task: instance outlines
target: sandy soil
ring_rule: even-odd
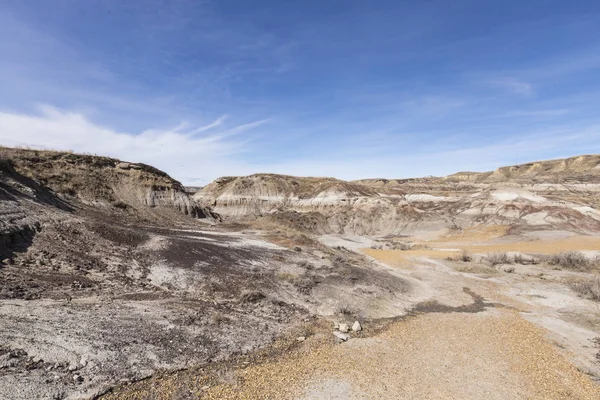
[[[522,318],[515,312],[504,310],[489,310],[478,313],[438,313],[424,314],[394,323],[385,331],[371,337],[351,339],[348,343],[334,344],[318,336],[310,337],[302,348],[275,361],[238,370],[230,374],[227,382],[212,387],[196,388],[204,399],[360,399],[369,398],[392,399],[549,399],[597,399],[600,395],[600,387],[570,364],[544,336],[544,331]],[[123,399],[147,398],[123,395],[113,397]]]

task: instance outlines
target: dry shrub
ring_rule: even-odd
[[[508,264],[512,262],[512,261],[508,253],[492,253],[487,255],[487,261],[493,266],[504,264]]]
[[[517,264],[526,265],[534,265],[540,263],[538,262],[540,261],[533,257],[526,257],[521,254],[516,254],[513,258],[513,262]]]
[[[297,263],[298,268],[299,267],[308,270],[312,270],[314,269],[314,265],[311,263],[305,260],[303,260]]]
[[[405,242],[393,242],[392,244],[392,248],[395,250],[399,250],[406,251],[411,249],[412,248],[412,244]]]
[[[460,255],[454,256],[450,256],[445,259],[448,261],[461,261],[466,263],[470,262],[474,259],[473,258],[469,252],[465,250],[463,250]]]
[[[349,259],[345,255],[337,254],[333,257],[332,263],[334,267],[344,267],[349,264]]]
[[[462,254],[459,256],[459,260],[463,262],[470,262],[472,261],[472,257],[468,251],[464,250],[460,253]]]
[[[551,265],[555,266],[560,269],[564,268],[568,269],[584,271],[585,270],[589,270],[595,267],[598,261],[599,260],[591,260],[587,258],[584,254],[578,251],[569,251],[555,254],[550,257],[548,261]]]
[[[576,282],[572,284],[572,288],[579,294],[583,297],[588,298],[595,301],[600,301],[600,277],[595,277]]]

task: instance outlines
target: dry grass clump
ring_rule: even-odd
[[[337,254],[333,257],[332,262],[333,266],[339,268],[344,267],[348,265],[350,260],[349,260],[347,256],[339,254]]]
[[[517,264],[528,265],[532,265],[539,264],[539,259],[538,259],[531,257],[526,257],[519,253],[513,257],[513,262]]]
[[[460,255],[454,256],[450,256],[445,259],[448,261],[459,261],[467,263],[473,261],[473,258],[469,252],[465,250],[463,250]]]
[[[582,253],[578,251],[569,251],[567,252],[563,252],[552,255],[548,260],[548,263],[560,269],[564,268],[567,269],[583,271],[593,269],[597,267],[600,260],[597,258],[594,260],[588,258]]]
[[[314,265],[311,263],[305,260],[304,260],[297,262],[297,266],[303,269],[308,270],[312,270],[314,269]]]
[[[600,301],[600,277],[596,277],[587,279],[576,282],[572,284],[572,288],[579,294],[583,297],[596,301]]]
[[[508,253],[502,252],[500,253],[492,253],[487,255],[487,260],[490,265],[493,266],[504,264],[508,264],[512,262],[512,260]]]

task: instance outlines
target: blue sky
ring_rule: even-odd
[[[204,184],[219,176],[269,172],[303,175],[334,176],[344,179],[443,175],[463,170],[490,170],[502,165],[581,154],[600,153],[600,1],[509,0],[307,1],[75,0],[0,0],[0,143],[101,154],[152,164],[187,184]]]

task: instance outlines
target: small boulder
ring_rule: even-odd
[[[75,374],[73,377],[73,381],[76,383],[79,383],[83,382],[84,378],[80,375],[79,374]]]
[[[343,341],[347,341],[350,338],[349,335],[346,334],[338,331],[334,331],[333,334],[338,338]]]
[[[349,332],[349,328],[348,324],[342,323],[340,323],[338,328],[340,332],[346,333]]]
[[[296,339],[296,340],[300,342],[302,342],[306,340],[306,337],[305,336],[301,336]]]
[[[362,330],[362,327],[359,321],[355,321],[353,325],[352,326],[352,331],[357,332]]]

